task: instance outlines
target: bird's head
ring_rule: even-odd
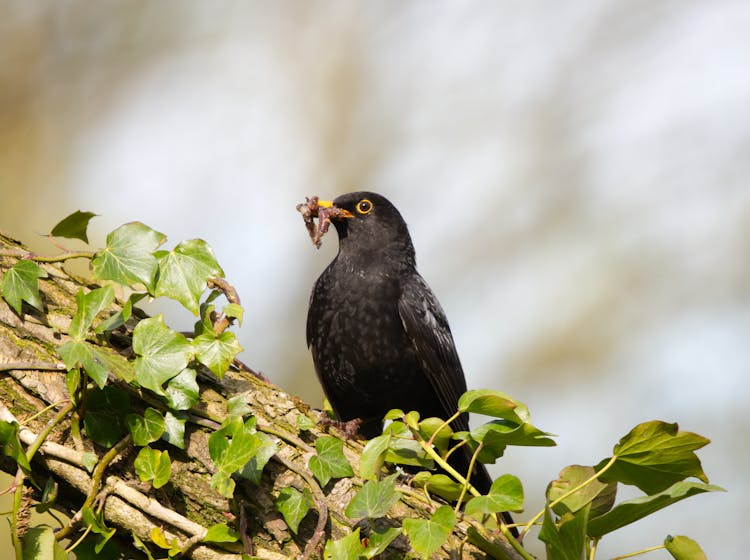
[[[343,210],[332,217],[332,222],[336,229],[339,239],[339,249],[341,253],[351,255],[364,255],[382,252],[403,258],[412,263],[414,259],[414,250],[407,226],[398,210],[384,197],[374,192],[361,191],[343,194],[332,201],[319,200],[318,205],[322,207],[333,207]]]

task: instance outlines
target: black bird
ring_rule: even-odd
[[[445,419],[455,413],[460,395],[467,390],[465,378],[446,317],[436,297],[416,269],[415,253],[407,226],[397,209],[383,196],[370,192],[355,192],[340,196],[332,202],[320,201],[318,206],[339,208],[333,220],[339,239],[339,252],[315,283],[311,296],[307,321],[307,341],[320,382],[337,417],[342,421],[361,420],[359,432],[368,439],[381,434],[384,416],[390,409],[417,410],[422,418],[435,417]],[[482,494],[490,490],[491,480],[484,465],[477,463],[470,481]],[[452,454],[452,466],[464,475],[468,470],[470,454],[464,445],[461,452]],[[464,414],[452,423],[454,431],[468,430],[468,417]]]

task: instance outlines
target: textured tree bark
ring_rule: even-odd
[[[106,522],[128,543],[130,534],[149,544],[153,528],[161,528],[169,540],[176,538],[182,547],[193,543],[186,556],[197,559],[238,558],[245,552],[264,559],[320,557],[326,538],[339,538],[349,534],[358,521],[347,518],[344,511],[353,494],[364,484],[358,477],[335,480],[321,489],[306,465],[314,450],[314,440],[331,428],[298,432],[297,417],[303,414],[320,421],[319,413],[249,372],[233,367],[221,381],[205,372],[200,376],[201,398],[199,406],[191,412],[186,428],[185,451],[164,444],[172,460],[172,480],[159,491],[139,481],[132,466],[137,450],[127,439],[119,442],[115,457],[101,473],[85,469],[84,452],[94,452],[99,459],[107,453],[71,426],[78,416],[69,414],[52,431],[32,460],[32,479],[41,486],[50,474],[61,486],[57,505],[76,520],[85,497],[96,487],[96,504],[102,503]],[[49,277],[38,280],[45,310],[40,312],[25,303],[20,317],[0,298],[0,417],[5,421],[16,419],[23,427],[19,434],[24,445],[32,445],[47,424],[69,400],[65,382],[66,370],[55,349],[67,340],[66,333],[76,306],[75,294],[80,288],[89,289],[97,286],[72,275],[56,264],[42,264]],[[214,467],[208,452],[208,437],[226,414],[226,398],[240,394],[257,419],[258,427],[278,443],[279,451],[266,467],[259,487],[238,477],[234,500],[227,500],[209,486]],[[316,506],[301,523],[297,536],[291,532],[273,503],[280,490],[288,486],[311,490]],[[388,518],[376,522],[398,526],[404,517],[428,517],[436,504],[405,486],[402,499],[393,507]],[[468,524],[461,522],[438,556],[449,558],[485,558],[487,554],[464,540]],[[226,521],[243,535],[242,542],[227,544],[205,544],[199,542],[209,526]],[[148,406],[159,407],[158,400],[110,378],[130,392],[132,410],[141,411]],[[398,537],[381,558],[401,558],[409,548],[405,537]],[[345,441],[345,453],[356,473],[362,446],[359,441]],[[20,243],[0,235],[0,250],[22,250]],[[19,257],[0,257],[0,274],[14,265]],[[17,471],[13,461],[3,456],[0,467],[11,475]],[[510,558],[521,558],[502,539],[495,539]],[[129,351],[126,340],[110,341],[125,356]],[[29,509],[33,503],[26,498],[23,508]]]

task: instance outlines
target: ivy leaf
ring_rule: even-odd
[[[279,496],[275,501],[276,508],[281,514],[292,532],[296,534],[300,523],[314,505],[314,501],[310,490],[306,487],[302,493],[293,487],[285,487],[279,492]]]
[[[148,295],[143,292],[135,292],[130,295],[123,305],[121,309],[111,316],[103,321],[94,329],[96,333],[102,333],[114,330],[123,325],[132,317],[133,306]]]
[[[217,377],[222,378],[231,364],[234,358],[242,349],[234,334],[229,331],[225,331],[216,337],[212,330],[196,337],[193,342],[197,359],[211,370]]]
[[[185,427],[186,415],[183,413],[174,414],[170,411],[166,411],[164,418],[164,433],[160,436],[163,440],[181,449],[185,449]]]
[[[523,507],[524,497],[521,481],[516,477],[509,474],[505,474],[496,479],[492,484],[489,493],[485,496],[481,496],[473,497],[466,505],[465,514],[486,514],[497,513],[507,511],[522,511]]]
[[[388,434],[383,434],[368,441],[363,450],[360,460],[360,476],[365,479],[376,479],[380,473],[390,446],[391,436]]]
[[[83,340],[70,340],[57,348],[58,353],[69,370],[82,366],[91,379],[95,381],[99,388],[103,388],[107,381],[110,372],[123,381],[128,382],[133,381],[134,375],[132,363],[109,347],[97,346]]]
[[[440,418],[430,417],[419,422],[418,429],[421,436],[426,442],[432,439],[434,445],[436,449],[441,456],[447,452],[454,434],[449,425],[444,425],[444,421]]]
[[[217,261],[210,246],[204,241],[200,239],[193,239],[181,243],[171,251],[161,251],[156,254],[159,259],[159,274],[156,286],[155,296],[165,296],[177,300],[196,315],[198,315],[200,298],[207,287],[207,280],[212,277],[223,277],[224,273]]]
[[[367,546],[363,554],[364,557],[368,559],[374,558],[383,553],[391,542],[402,534],[402,529],[394,527],[383,528],[379,528],[372,528],[368,536],[368,541]]]
[[[244,310],[242,306],[236,303],[227,303],[222,309],[223,313],[228,317],[237,319],[239,325],[241,326],[242,324],[244,314]]]
[[[360,529],[358,526],[355,531],[345,537],[335,541],[327,540],[324,550],[324,560],[356,560],[364,553],[365,549],[361,542],[360,535]]]
[[[140,385],[160,395],[165,394],[162,388],[163,384],[183,371],[193,356],[192,344],[181,334],[171,329],[164,324],[162,315],[140,321],[133,331],[133,349],[137,356],[135,363],[136,379]]]
[[[176,376],[169,380],[165,389],[165,392],[169,406],[172,410],[188,410],[198,402],[199,396],[199,387],[196,379],[197,375],[196,370],[189,368],[185,368]]]
[[[4,273],[2,281],[2,293],[3,297],[11,308],[20,316],[22,312],[22,302],[25,301],[34,307],[39,310],[43,310],[43,304],[38,289],[38,278],[47,278],[47,273],[33,261],[27,260],[20,260],[11,268]]]
[[[73,239],[79,239],[88,244],[87,229],[90,220],[98,214],[90,212],[83,212],[79,210],[62,219],[54,226],[50,233],[51,236]]]
[[[81,288],[76,295],[77,307],[69,328],[69,335],[75,340],[83,340],[92,324],[97,314],[108,307],[114,299],[114,291],[113,286],[110,285],[95,289],[86,294]]]
[[[116,229],[107,236],[105,248],[98,252],[92,260],[93,277],[98,280],[111,280],[121,284],[130,286],[139,283],[143,284],[149,291],[153,293],[154,280],[158,269],[158,262],[153,252],[166,241],[166,236],[139,222],[131,222]]]
[[[143,447],[137,456],[134,462],[135,470],[142,482],[152,481],[153,487],[158,488],[162,487],[168,482],[171,475],[171,462],[169,456],[168,451],[161,451],[147,447]]]
[[[423,488],[430,493],[441,497],[449,501],[456,501],[462,494],[463,485],[459,483],[452,478],[442,473],[433,473],[426,471],[421,471],[416,474],[412,480],[412,486],[419,488]]]
[[[136,446],[144,446],[160,438],[165,429],[165,421],[161,414],[155,409],[148,407],[145,411],[143,416],[135,413],[131,413],[126,415],[125,421],[130,431],[133,441]]]
[[[316,423],[310,417],[305,414],[299,414],[296,419],[296,426],[298,431],[308,431],[312,430],[316,427]]]
[[[604,483],[597,479],[594,479],[577,491],[554,506],[553,510],[559,515],[570,512],[574,513],[591,503],[590,516],[592,517],[603,514],[611,509],[615,502],[617,486],[616,482]],[[560,473],[557,480],[551,482],[547,490],[547,498],[549,502],[555,501],[560,497],[593,477],[596,472],[594,468],[589,466],[572,465],[564,468]]]
[[[261,432],[256,432],[255,437],[259,440],[259,445],[255,453],[240,471],[240,475],[257,485],[260,484],[262,473],[265,466],[270,459],[278,450],[277,444],[267,435]]]
[[[222,427],[209,437],[209,453],[211,458],[218,470],[230,475],[243,469],[250,460],[257,452],[263,443],[263,439],[254,429],[254,424],[250,421],[243,423],[241,417],[235,416],[230,416],[225,421]]]
[[[99,460],[98,456],[94,452],[87,451],[82,454],[81,460],[82,464],[87,471],[87,472],[92,473],[94,468]]]
[[[55,504],[58,494],[59,486],[51,477],[46,480],[45,486],[42,492],[42,496],[39,502],[33,507],[37,512],[42,513],[49,511]]]
[[[179,542],[174,537],[170,540],[168,540],[166,535],[160,527],[153,527],[150,533],[151,541],[160,548],[167,550],[168,559],[179,556],[181,552]]]
[[[218,543],[237,542],[239,539],[239,533],[229,528],[226,523],[221,523],[210,526],[202,540],[204,542],[213,542]]]
[[[26,532],[23,539],[23,560],[41,559],[50,560],[67,560],[68,556],[65,550],[57,541],[51,527],[44,526],[33,527]]]
[[[357,519],[364,518],[373,519],[384,517],[395,503],[400,499],[401,493],[395,490],[395,479],[398,474],[393,474],[379,481],[371,480],[366,482],[365,484],[352,499],[345,510],[345,514],[352,519]]]
[[[4,454],[14,460],[19,467],[27,474],[30,472],[31,468],[18,435],[20,426],[17,422],[0,421],[0,444]]]
[[[312,456],[309,461],[309,467],[322,486],[326,486],[329,481],[333,478],[349,477],[355,475],[343,452],[343,442],[336,438],[329,436],[322,436],[316,440],[315,444],[316,448],[316,455]]]
[[[499,391],[493,390],[483,389],[481,390],[471,390],[466,392],[459,398],[458,409],[462,412],[467,412],[485,415],[510,421],[517,424],[521,424],[530,420],[530,415],[526,406],[522,403],[516,401],[507,395]]]
[[[124,417],[130,410],[130,400],[126,391],[110,385],[100,389],[87,390],[83,405],[85,412],[83,420],[87,435],[98,444],[106,448],[112,447],[127,431],[124,421]]]
[[[659,421],[650,421],[637,426],[621,439],[614,449],[614,454],[617,458],[611,468],[600,477],[604,481],[615,481],[636,486],[647,494],[655,494],[688,477],[695,477],[707,484],[708,480],[702,469],[700,461],[694,451],[708,444],[710,440],[694,433],[678,431],[678,425]],[[610,459],[604,459],[595,469],[600,470]]]
[[[471,438],[478,442],[482,442],[487,449],[487,453],[493,456],[502,456],[502,451],[507,445],[524,446],[556,446],[555,441],[549,438],[550,434],[540,430],[529,423],[525,422],[519,425],[515,425],[503,420],[494,420],[479,426],[471,431]],[[479,459],[482,460],[482,454]]]
[[[430,469],[434,467],[434,463],[417,441],[415,440],[411,431],[402,421],[392,421],[384,430],[384,435],[390,435],[389,448],[386,454],[386,461],[393,464],[400,464],[425,468]]]
[[[664,540],[664,545],[666,549],[675,560],[707,560],[707,557],[700,547],[697,542],[685,536],[669,536]]]
[[[546,508],[542,528],[539,534],[539,539],[546,543],[548,560],[580,560],[583,556],[586,533],[586,524],[588,517],[589,507],[588,505],[574,514],[568,513],[562,516],[556,525],[551,510]]]
[[[82,509],[82,517],[84,521],[90,528],[92,532],[100,535],[95,546],[95,552],[99,554],[109,540],[114,535],[116,531],[114,528],[110,529],[106,526],[103,516],[103,512],[95,513],[89,506]]]
[[[724,491],[724,489],[718,486],[688,481],[679,481],[669,488],[657,494],[636,498],[619,503],[609,512],[589,520],[587,531],[590,536],[599,537],[629,524],[681,500],[697,494],[715,491]]]
[[[415,552],[423,558],[428,558],[442,546],[452,531],[456,522],[456,517],[451,506],[443,505],[435,511],[429,520],[408,518],[403,520],[403,529],[410,541],[411,545]]]

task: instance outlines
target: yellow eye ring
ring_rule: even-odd
[[[364,215],[370,213],[373,208],[372,202],[368,199],[362,199],[357,203],[356,207],[356,211],[360,214]]]

